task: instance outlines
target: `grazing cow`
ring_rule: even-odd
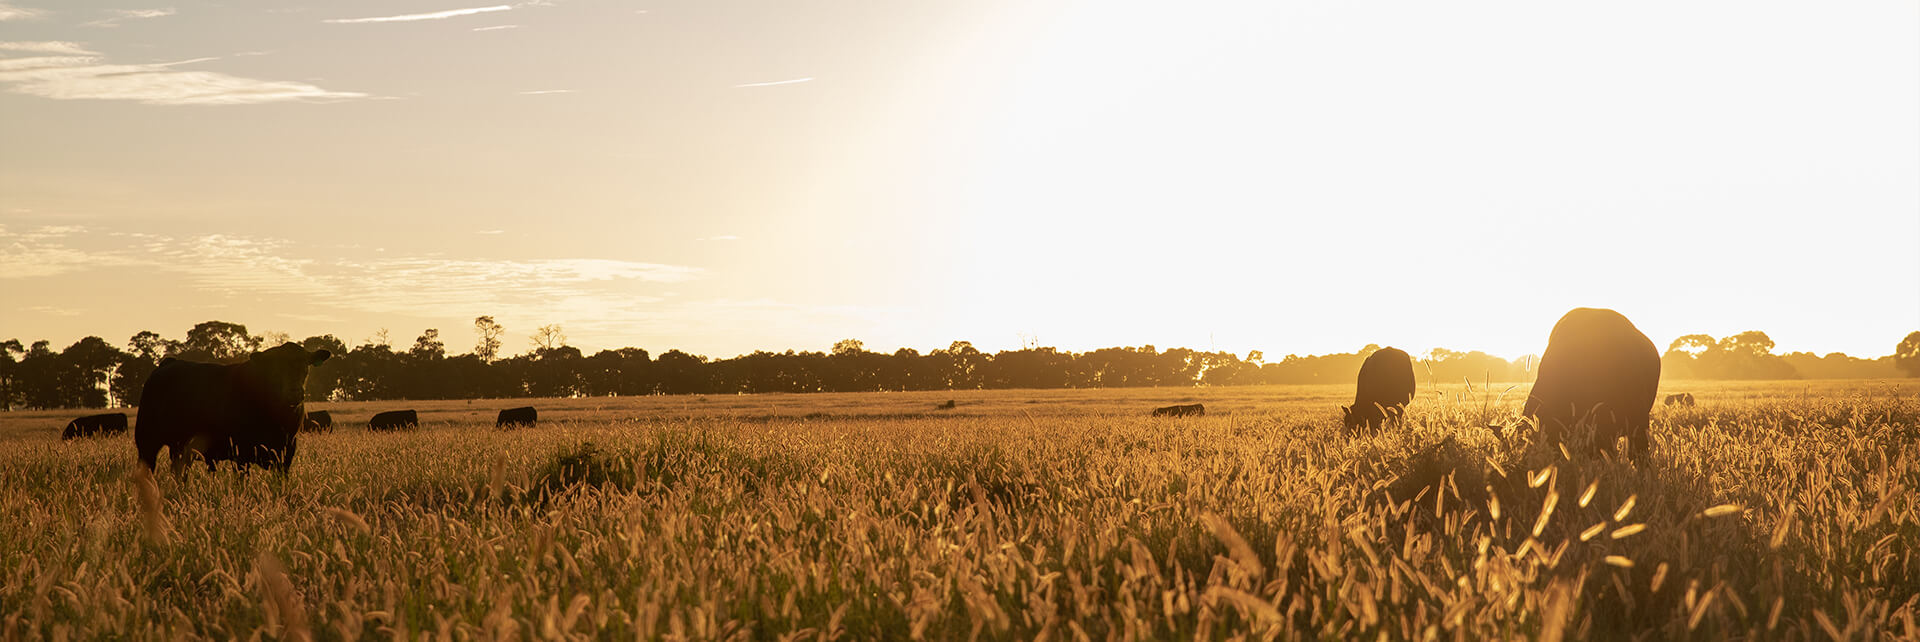
[[[1204,404],[1197,404],[1180,405],[1176,405],[1158,408],[1152,412],[1152,416],[1158,417],[1163,416],[1171,417],[1204,416],[1205,412]]]
[[[417,427],[419,423],[417,413],[414,409],[381,412],[376,414],[370,419],[368,426],[369,431],[397,430]]]
[[[296,436],[304,414],[305,382],[310,368],[330,358],[327,350],[309,351],[294,343],[285,343],[277,347],[252,353],[245,362],[227,365],[164,359],[151,374],[141,393],[134,434],[139,460],[150,470],[155,467],[160,450],[167,447],[175,474],[179,474],[196,454],[212,469],[218,461],[233,461],[243,471],[249,464],[284,472],[295,456]]]
[[[128,427],[127,416],[123,413],[108,413],[86,416],[74,419],[66,426],[62,434],[62,440],[70,440],[81,437],[104,436],[116,435],[126,431]]]
[[[1694,397],[1689,393],[1668,394],[1664,399],[1664,405],[1671,406],[1680,405],[1678,406],[1692,407],[1696,405]]]
[[[1358,374],[1354,405],[1342,407],[1344,427],[1350,430],[1361,428],[1372,431],[1401,418],[1405,407],[1414,398],[1416,383],[1411,359],[1404,351],[1387,346],[1369,355],[1362,364]]]
[[[1597,449],[1610,452],[1619,436],[1628,437],[1630,454],[1637,458],[1647,453],[1651,406],[1656,396],[1661,365],[1659,352],[1651,341],[1624,316],[1610,309],[1574,308],[1553,327],[1548,346],[1540,359],[1537,377],[1523,408],[1523,415],[1536,418],[1545,433],[1562,435],[1567,428],[1584,422],[1593,425]]]
[[[331,432],[333,425],[333,420],[329,411],[321,410],[308,411],[303,424],[302,431],[311,432]]]
[[[525,426],[530,427],[537,424],[537,412],[535,408],[530,406],[505,409],[499,411],[496,422],[496,428],[500,428],[516,426]]]
[[[936,404],[935,409],[940,410],[949,409],[953,409],[957,407],[957,402],[954,400],[949,400],[941,404]]]

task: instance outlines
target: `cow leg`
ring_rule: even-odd
[[[186,448],[184,444],[173,444],[168,447],[172,474],[177,477],[182,476],[185,469],[191,460],[191,451]]]
[[[163,445],[158,443],[148,443],[142,442],[137,444],[138,456],[139,461],[150,472],[155,470],[157,463],[157,458],[160,450]]]
[[[1650,415],[1646,417],[1637,417],[1628,425],[1626,430],[1629,443],[1629,450],[1631,458],[1638,461],[1644,458],[1649,450]]]

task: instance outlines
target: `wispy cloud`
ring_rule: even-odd
[[[493,229],[495,230],[480,230],[476,232],[477,234],[488,235],[498,235],[506,233],[504,230]]]
[[[697,238],[696,241],[730,241],[739,240],[739,237],[734,235],[719,235],[717,236]]]
[[[736,88],[764,87],[803,83],[812,81],[815,78],[809,77],[800,78],[776,81],[738,84],[731,87]]]
[[[216,58],[202,58],[168,63],[112,64],[77,43],[60,41],[0,42],[0,51],[17,51],[41,55],[17,58],[0,58],[0,84],[13,92],[55,99],[130,100],[149,104],[190,105],[247,104],[290,101],[331,101],[367,97],[363,93],[331,91],[303,82],[260,80],[207,71],[176,70],[171,67],[210,61]]]
[[[535,95],[558,94],[576,93],[576,90],[570,89],[554,89],[550,90],[535,90],[521,91],[516,93],[523,95]]]
[[[84,232],[84,228],[73,226],[41,226],[25,232],[13,233],[0,226],[0,279],[47,277],[89,269],[127,265],[131,261],[123,256],[102,255],[75,249],[69,245],[69,239]]]
[[[15,6],[7,2],[0,2],[0,21],[18,20],[38,17],[46,13],[42,10]]]
[[[493,6],[457,9],[423,13],[374,17],[335,19],[323,20],[327,23],[342,24],[404,22],[427,20],[435,20],[502,11],[508,11],[513,9],[513,5],[497,5]]]
[[[18,42],[0,42],[0,51],[10,51],[30,53],[74,55],[92,55],[96,52],[89,51],[77,43],[69,41],[20,41]]]
[[[506,25],[499,25],[473,28],[472,31],[479,32],[503,30],[515,29],[521,26],[517,24],[508,24]]]
[[[17,234],[0,225],[0,280],[48,277],[99,269],[131,267],[176,275],[190,289],[256,298],[279,297],[311,303],[309,311],[342,310],[421,316],[467,314],[476,309],[568,305],[580,310],[658,301],[658,297],[636,291],[637,286],[686,282],[702,274],[700,268],[612,259],[576,258],[521,260],[491,260],[439,256],[391,256],[386,253],[363,259],[308,256],[302,244],[280,239],[221,234],[181,237],[159,235],[113,236],[74,226],[41,226]]]
[[[176,9],[169,7],[167,8],[145,9],[129,9],[111,10],[113,16],[106,18],[85,23],[81,26],[106,27],[113,27],[124,21],[156,18],[169,16],[177,14]]]

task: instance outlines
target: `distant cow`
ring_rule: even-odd
[[[1537,378],[1523,409],[1523,415],[1536,418],[1544,432],[1562,435],[1569,426],[1588,422],[1594,427],[1595,447],[1610,451],[1620,435],[1628,437],[1630,454],[1637,458],[1647,452],[1651,407],[1656,396],[1661,365],[1659,352],[1651,341],[1623,315],[1608,309],[1576,308],[1565,315],[1552,329],[1548,346],[1540,359]]]
[[[531,427],[537,423],[537,412],[535,408],[530,406],[505,409],[499,411],[496,422],[496,427],[526,426]]]
[[[941,404],[936,404],[935,409],[940,410],[949,409],[953,409],[957,407],[957,402],[954,400],[949,400]]]
[[[1664,405],[1671,406],[1680,405],[1678,406],[1692,407],[1696,405],[1694,397],[1689,393],[1667,394],[1664,399]]]
[[[62,440],[68,440],[85,437],[117,435],[126,431],[128,427],[127,416],[123,413],[108,413],[80,417],[73,420],[66,426],[62,434]]]
[[[376,414],[370,420],[367,428],[371,431],[396,430],[418,427],[418,415],[414,409],[381,412]]]
[[[329,411],[321,410],[314,410],[307,413],[304,421],[302,430],[308,432],[331,432],[333,425],[333,420]]]
[[[1163,416],[1171,417],[1204,416],[1205,412],[1204,404],[1176,405],[1158,408],[1152,412],[1152,416],[1158,417]]]
[[[252,353],[245,362],[227,365],[164,359],[149,377],[140,395],[135,435],[139,461],[152,470],[162,447],[168,448],[173,471],[179,474],[196,454],[212,469],[218,461],[232,461],[243,470],[250,465],[284,471],[293,460],[304,409],[304,385],[310,368],[330,358],[327,350],[309,351],[294,343],[285,343],[277,347]]]
[[[1369,355],[1362,364],[1358,374],[1354,405],[1342,407],[1344,425],[1349,431],[1360,427],[1372,432],[1391,421],[1397,421],[1403,416],[1405,407],[1414,397],[1416,383],[1411,359],[1404,351],[1387,346]]]

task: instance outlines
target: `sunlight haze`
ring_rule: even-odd
[[[0,0],[0,337],[65,345],[92,334],[118,346],[143,329],[174,337],[211,318],[298,337],[331,333],[354,345],[386,327],[397,347],[436,327],[455,353],[472,349],[474,316],[494,315],[516,354],[537,326],[556,323],[583,350],[631,346],[725,357],[756,350],[824,350],[849,337],[875,350],[936,349],[962,339],[988,351],[1019,347],[1024,336],[1067,350],[1146,345],[1282,355],[1348,352],[1369,344],[1482,351],[1513,357],[1541,351],[1554,321],[1573,306],[1616,308],[1663,349],[1678,335],[1764,330],[1786,351],[1885,356],[1920,320],[1920,4],[1905,2],[1350,3],[527,1],[407,0],[257,3]]]

